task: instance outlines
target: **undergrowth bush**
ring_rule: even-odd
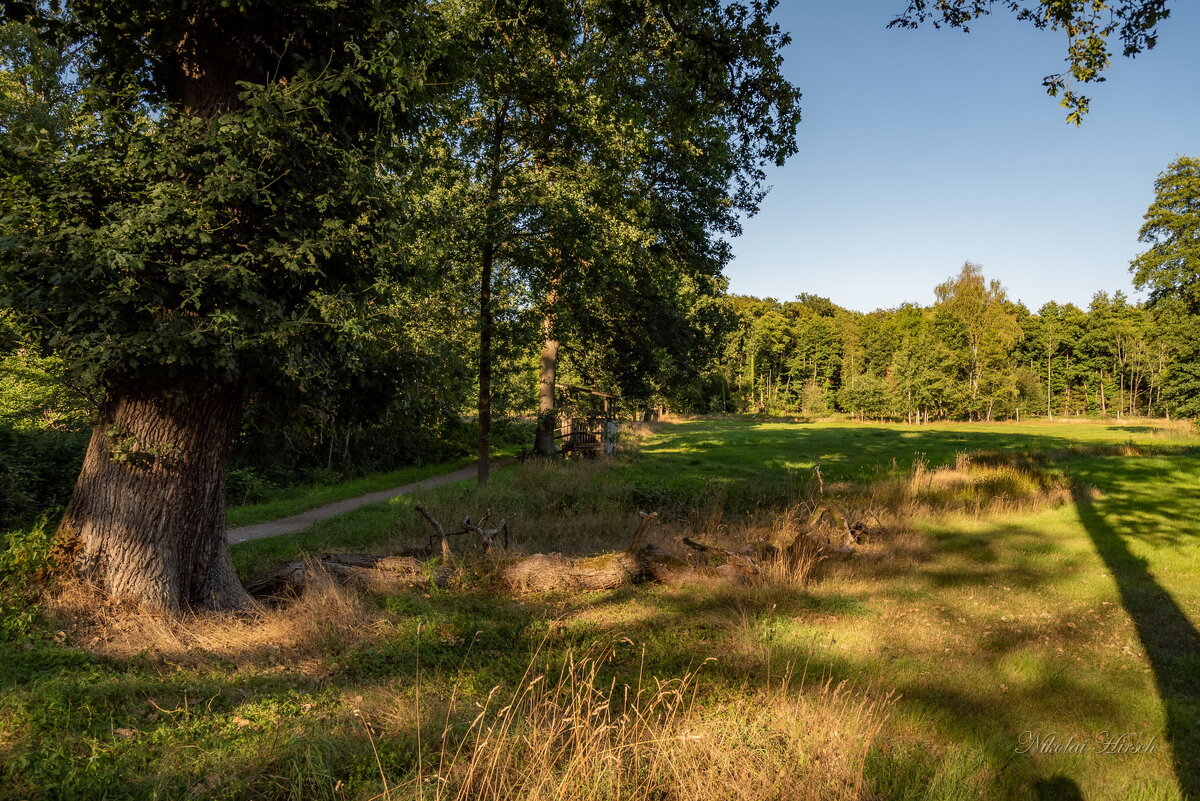
[[[53,429],[19,429],[0,424],[0,530],[29,523],[48,511],[64,505],[68,500],[80,467],[89,436],[88,431]]]
[[[229,470],[226,476],[226,503],[230,506],[234,506],[261,502],[270,498],[272,493],[279,489],[278,485],[264,477],[257,471],[250,467],[237,467]]]
[[[53,527],[44,519],[35,525],[21,530],[11,530],[3,534],[0,544],[0,641],[12,640],[25,635],[31,631],[41,608],[31,600],[37,580],[49,565],[51,548],[53,544]]]

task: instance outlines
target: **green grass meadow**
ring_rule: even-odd
[[[914,517],[903,535],[856,556],[827,555],[806,584],[639,586],[595,593],[513,595],[498,588],[484,561],[467,559],[450,587],[366,592],[338,602],[297,605],[294,626],[281,609],[266,623],[230,621],[239,638],[220,639],[215,628],[136,636],[64,621],[50,604],[39,621],[0,644],[0,798],[449,799],[458,773],[445,766],[447,749],[488,746],[470,737],[470,719],[489,714],[489,693],[518,694],[534,671],[550,676],[570,658],[601,653],[596,687],[644,686],[696,672],[682,739],[620,775],[649,783],[667,759],[686,753],[715,771],[710,798],[974,799],[1200,800],[1200,442],[1184,427],[1149,421],[916,425],[801,423],[721,418],[663,424],[611,461],[517,465],[498,471],[488,489],[462,483],[360,509],[301,533],[234,546],[234,559],[244,578],[302,554],[341,550],[386,552],[423,543],[428,528],[411,507],[421,502],[446,522],[487,510],[509,519],[517,548],[583,555],[627,546],[637,509],[660,511],[660,533],[730,540],[783,519],[812,488],[814,466],[827,484],[857,484],[954,463],[965,453],[1041,453],[1039,468],[1073,480],[1070,500],[984,515],[951,511]],[[520,785],[509,798],[618,798],[621,785],[603,785],[615,768],[598,764],[552,791]],[[795,726],[758,717],[763,709],[792,710]],[[739,772],[758,759],[772,766],[751,780]],[[738,777],[738,790],[721,790],[720,776]]]
[[[1178,426],[1160,427],[1151,422],[1036,421],[1020,423],[940,423],[932,425],[838,422],[804,423],[747,420],[743,418],[701,418],[673,423],[641,448],[636,471],[647,479],[693,481],[700,477],[721,483],[782,480],[791,470],[806,473],[819,464],[827,480],[859,480],[892,463],[907,469],[914,459],[925,459],[932,467],[952,463],[960,452],[1058,452],[1129,443],[1147,446],[1181,446],[1193,441]]]

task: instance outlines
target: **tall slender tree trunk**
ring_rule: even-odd
[[[492,306],[492,276],[495,258],[495,244],[490,235],[484,245],[481,264],[480,315],[478,382],[478,446],[477,479],[479,485],[486,485],[490,477],[490,433],[492,414],[490,385],[492,376],[494,316]]]
[[[1052,356],[1049,348],[1048,347],[1047,368],[1047,415],[1048,419],[1053,419],[1052,404],[1052,389],[1051,385],[1052,367]]]
[[[551,458],[557,454],[555,436],[557,421],[555,386],[557,382],[557,374],[559,343],[553,333],[553,321],[550,316],[544,322],[544,337],[539,376],[539,410],[535,435],[535,455]]]
[[[758,391],[756,368],[756,353],[751,349],[748,366],[749,386],[749,399],[746,411],[751,412],[749,405],[755,403],[755,396]]]
[[[79,572],[113,598],[135,602],[145,608],[160,611],[241,609],[252,604],[234,571],[225,532],[225,467],[230,443],[241,421],[243,394],[237,387],[216,385],[175,395],[131,390],[112,393],[101,409],[72,498],[59,527],[59,535],[77,548]]]
[[[539,383],[539,408],[535,431],[534,454],[545,458],[554,458],[557,454],[555,435],[558,427],[556,400],[556,392],[559,344],[557,333],[556,307],[558,302],[557,277],[552,283],[548,299],[546,316],[543,320],[543,345],[540,362]]]
[[[499,206],[503,181],[502,164],[510,101],[507,97],[495,109],[491,134],[488,182],[480,275],[480,312],[478,382],[478,445],[477,480],[480,485],[486,485],[490,477],[490,432],[492,419],[491,386],[493,359],[494,313],[492,301],[492,287],[498,240],[500,235]]]
[[[1063,387],[1063,395],[1067,395],[1067,415],[1072,414],[1072,405],[1070,405],[1070,351],[1067,352],[1067,385]]]

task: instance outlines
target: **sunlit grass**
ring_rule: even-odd
[[[644,478],[665,480],[698,475],[724,482],[747,479],[778,480],[792,470],[806,474],[819,464],[827,479],[860,479],[872,470],[893,461],[905,469],[919,456],[932,468],[952,463],[960,452],[982,451],[1029,452],[1129,443],[1166,448],[1200,444],[1190,423],[1159,421],[1042,421],[990,423],[942,423],[922,426],[884,423],[805,423],[767,422],[738,418],[716,419],[699,418],[668,425],[644,442],[634,470]]]

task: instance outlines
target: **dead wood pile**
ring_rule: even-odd
[[[846,515],[825,504],[815,508],[795,540],[781,548],[766,542],[750,543],[736,552],[683,537],[680,543],[687,548],[684,556],[675,556],[646,541],[646,534],[657,513],[638,512],[640,519],[629,547],[624,551],[585,557],[571,557],[558,553],[538,553],[514,559],[500,570],[500,578],[513,591],[584,590],[606,590],[647,582],[675,585],[692,582],[732,581],[741,583],[760,575],[766,562],[795,561],[816,549],[852,552],[862,533],[862,524],[849,524]],[[449,531],[422,506],[415,507],[433,529],[427,544],[403,555],[327,554],[315,559],[290,562],[248,583],[247,590],[260,595],[284,594],[300,590],[312,570],[321,570],[354,584],[373,589],[404,586],[446,586],[455,571],[450,537],[473,535],[475,548],[492,558],[502,559],[510,541],[507,519],[489,527],[490,510],[474,523],[466,516],[457,531]],[[428,559],[436,554],[438,561]]]

